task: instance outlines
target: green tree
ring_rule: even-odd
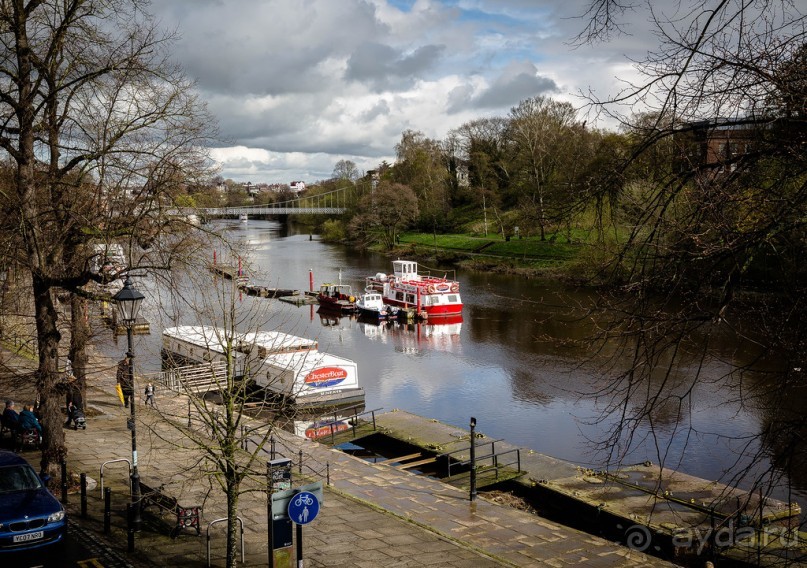
[[[362,198],[359,205],[359,211],[351,220],[348,229],[351,236],[366,243],[379,241],[388,249],[392,249],[396,243],[398,233],[412,224],[418,218],[418,206],[417,199],[413,190],[403,184],[381,181],[373,191]]]
[[[393,169],[393,177],[396,182],[410,187],[417,197],[421,225],[435,232],[442,227],[449,211],[450,173],[441,143],[426,137],[420,132],[408,130],[402,134],[401,140],[396,146],[397,161]]]
[[[560,166],[564,160],[571,129],[575,123],[576,113],[570,103],[554,101],[541,95],[522,101],[510,111],[508,130],[515,158],[514,168],[519,179],[517,202],[521,204],[522,210],[531,210],[535,213],[529,215],[531,221],[535,221],[539,228],[541,240],[545,240],[547,226],[550,220],[548,209],[551,205],[550,201],[553,196],[557,199]]]

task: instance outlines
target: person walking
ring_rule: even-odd
[[[153,409],[155,406],[155,401],[154,397],[155,393],[155,388],[150,381],[145,388],[144,392],[145,396],[144,405],[150,405]]]
[[[128,354],[118,363],[116,379],[121,388],[122,393],[124,400],[124,406],[128,408],[130,403],[133,403],[134,390],[130,374],[131,363],[131,359]]]
[[[75,415],[75,409],[82,410],[83,408],[83,401],[80,386],[76,377],[71,375],[68,379],[68,383],[66,393],[66,411],[67,419],[64,426],[68,427],[73,423]]]

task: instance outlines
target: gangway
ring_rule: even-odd
[[[227,377],[226,362],[216,362],[188,366],[176,367],[153,374],[143,376],[146,380],[150,379],[167,389],[178,393],[189,394],[200,394],[220,390],[227,385]]]

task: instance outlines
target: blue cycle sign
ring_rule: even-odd
[[[289,517],[294,523],[302,525],[307,524],[316,518],[319,512],[320,506],[319,500],[313,493],[306,491],[301,491],[292,497],[289,502],[287,511]]]

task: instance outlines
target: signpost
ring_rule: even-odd
[[[283,498],[278,500],[278,505],[288,497],[284,494],[290,493],[285,505],[287,514],[289,519],[296,524],[297,556],[297,568],[303,568],[303,549],[302,526],[311,522],[318,516],[323,498],[323,489],[322,482],[310,484],[291,491],[283,492]]]
[[[292,478],[291,465],[291,458],[280,458],[267,462],[267,480],[269,491],[267,502],[269,523],[268,530],[268,552],[270,568],[291,568],[292,524],[286,513],[285,508],[279,510],[275,504],[282,494],[289,494],[289,498],[294,493],[290,490]]]

